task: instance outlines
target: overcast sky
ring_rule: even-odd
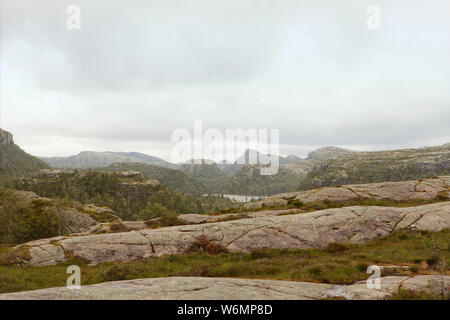
[[[194,120],[202,120],[204,128],[280,129],[280,153],[304,156],[318,146],[336,145],[361,150],[375,150],[443,144],[450,141],[449,60],[449,0],[315,0],[311,1],[225,0],[186,1],[96,0],[1,0],[1,84],[0,127],[12,132],[17,143],[29,153],[40,156],[68,156],[84,150],[105,151],[139,151],[170,160],[171,134],[177,128],[193,129]],[[367,29],[367,6],[376,4],[381,8],[381,30]],[[81,10],[81,30],[67,29],[67,6],[77,4]]]

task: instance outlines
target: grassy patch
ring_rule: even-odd
[[[399,288],[396,292],[389,296],[386,300],[441,300],[442,298],[441,296],[424,291],[416,291],[400,288]],[[447,300],[449,300],[450,296],[447,296],[443,298]]]
[[[83,213],[87,214],[92,218],[98,222],[102,223],[113,222],[118,220],[117,216],[108,212],[99,212],[98,209],[94,209],[86,207],[82,208],[79,209],[81,209]]]
[[[110,225],[110,232],[114,233],[119,232],[125,232],[130,231],[130,228],[129,228],[121,222],[115,222]]]
[[[167,215],[169,216],[165,216],[145,221],[146,226],[151,229],[166,227],[181,225],[185,225],[186,223],[180,219],[179,218],[178,216],[174,215]]]
[[[238,213],[238,214],[230,216],[224,217],[226,218],[219,219],[215,222],[220,222],[231,221],[236,220],[252,218],[250,216],[244,213]]]
[[[430,258],[430,253],[425,249],[424,239],[430,237],[438,244],[445,248],[447,266],[450,266],[450,251],[449,247],[450,229],[435,233],[409,233],[405,239],[404,232],[398,232],[365,245],[331,244],[325,249],[261,249],[248,253],[232,253],[217,251],[212,252],[206,249],[207,243],[197,251],[184,255],[172,255],[156,258],[125,263],[106,263],[95,266],[89,266],[83,261],[72,261],[54,266],[38,267],[21,267],[0,265],[0,292],[20,291],[59,286],[65,286],[68,275],[65,273],[68,265],[77,264],[82,268],[82,284],[87,285],[106,281],[173,276],[236,277],[254,279],[267,279],[305,281],[340,284],[350,284],[368,277],[366,270],[369,265],[407,265],[411,268],[387,269],[383,275],[401,274],[413,276],[419,274],[440,274],[435,268],[427,265],[426,260]]]

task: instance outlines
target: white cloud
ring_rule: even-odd
[[[82,28],[79,32],[66,29],[66,7],[73,2],[44,0],[32,4],[24,0],[4,0],[2,9],[1,94],[0,126],[14,133],[17,142],[31,153],[44,156],[73,154],[83,150],[136,150],[169,159],[171,131],[181,127],[191,129],[195,120],[202,120],[206,128],[280,128],[281,152],[304,155],[308,149],[323,145],[336,145],[375,149],[439,144],[450,140],[449,72],[448,0],[421,1],[378,1],[382,11],[382,27],[379,32],[366,29],[366,7],[373,2],[357,0],[347,1],[345,6],[335,1],[192,1],[76,1],[81,8]]]

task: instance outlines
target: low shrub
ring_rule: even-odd
[[[115,265],[111,267],[106,271],[105,272],[103,276],[104,281],[109,281],[126,280],[130,274],[130,269],[125,266],[121,266]]]
[[[425,260],[428,265],[432,267],[437,265],[438,264],[440,259],[439,255],[436,254],[431,256]]]
[[[110,231],[115,233],[120,232],[126,232],[131,230],[121,222],[116,222],[110,225]]]
[[[407,289],[404,289],[400,287],[399,289],[388,297],[385,299],[390,300],[439,300],[442,298],[437,295],[432,294],[424,291],[415,291]]]
[[[417,273],[419,272],[419,268],[416,266],[411,266],[409,267],[409,271],[411,271],[413,273]]]
[[[308,268],[307,272],[313,275],[317,275],[315,276],[321,275],[323,271],[321,267],[319,266],[316,266]]]
[[[192,244],[188,251],[189,253],[198,252],[205,252],[212,255],[216,255],[222,253],[226,253],[229,251],[228,250],[216,242],[212,241],[211,241],[204,236],[199,236],[201,237],[198,237],[196,242]]]
[[[145,223],[147,227],[152,229],[157,228],[174,226],[181,225],[185,225],[186,223],[180,219],[177,215],[167,215],[169,216],[165,216],[145,221]]]

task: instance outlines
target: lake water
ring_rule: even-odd
[[[266,198],[267,198],[267,196],[263,196],[247,195],[239,195],[227,194],[223,194],[222,196],[231,200],[238,202],[249,202],[253,200],[260,200]],[[210,194],[216,196],[221,196],[218,194]],[[203,195],[205,196],[209,195],[207,194]]]

